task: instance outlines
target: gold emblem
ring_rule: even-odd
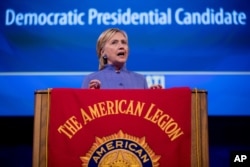
[[[157,167],[160,166],[158,162],[161,156],[157,155],[150,149],[148,145],[145,141],[145,137],[140,138],[126,134],[120,131],[118,133],[108,136],[102,138],[96,137],[96,141],[93,145],[88,153],[84,156],[80,157],[82,163],[82,167],[146,167]]]
[[[117,151],[112,151],[108,153],[108,154],[103,157],[98,166],[103,167],[142,167],[142,165],[139,159],[134,155],[128,151],[124,150],[115,150]]]

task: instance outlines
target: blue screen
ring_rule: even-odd
[[[0,116],[32,116],[34,112],[34,91],[61,87],[80,88],[84,77],[90,73],[98,70],[98,61],[95,48],[97,39],[101,32],[108,28],[115,27],[125,30],[129,38],[129,57],[126,65],[128,69],[145,75],[149,85],[156,84],[162,84],[164,88],[188,86],[192,89],[196,88],[208,91],[208,114],[225,116],[250,115],[250,27],[249,23],[250,7],[247,0],[211,1],[184,1],[180,0],[172,1],[165,0],[125,1],[117,1],[113,0],[105,1],[98,0],[74,1],[65,0],[59,1],[50,1],[46,0],[40,1],[23,0],[23,1],[8,0],[0,3],[0,64]]]

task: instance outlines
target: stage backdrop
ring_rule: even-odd
[[[40,0],[36,1],[26,0],[20,1],[12,0],[0,1],[0,112],[0,116],[33,116],[34,90],[61,87],[80,88],[85,75],[98,69],[98,63],[95,49],[96,41],[100,33],[107,28],[116,27],[123,29],[128,33],[129,39],[130,52],[127,69],[142,73],[146,77],[149,84],[160,83],[165,87],[186,86],[193,88],[204,89],[208,91],[208,107],[209,115],[249,115],[250,101],[250,28],[249,24],[250,6],[248,0],[233,0],[223,1],[195,0],[191,2],[179,0],[172,1],[166,0],[125,1],[105,0],[78,0],[72,1],[66,0],[58,1]]]

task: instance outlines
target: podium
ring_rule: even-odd
[[[209,160],[208,139],[208,122],[207,99],[207,90],[201,90],[193,89],[191,92],[191,161],[191,167],[209,167]],[[48,142],[47,140],[48,136],[48,122],[50,114],[49,115],[50,97],[50,90],[38,90],[34,94],[35,96],[34,101],[35,105],[34,110],[34,125],[33,148],[33,167],[47,167]]]

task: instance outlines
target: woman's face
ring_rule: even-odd
[[[104,46],[103,50],[102,51],[102,55],[106,55],[107,56],[108,64],[112,64],[119,68],[120,68],[126,63],[128,56],[128,42],[126,38],[122,33],[118,32],[114,34],[113,37],[108,40]]]

